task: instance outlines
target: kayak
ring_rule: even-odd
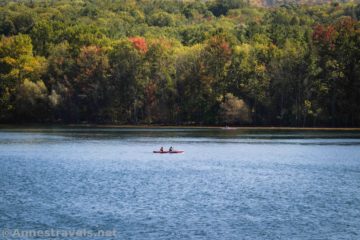
[[[162,154],[167,153],[174,154],[178,153],[182,153],[185,151],[175,150],[173,151],[153,151],[153,153],[157,153]]]

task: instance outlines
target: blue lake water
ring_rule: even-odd
[[[360,239],[360,132],[342,131],[286,131],[256,130],[188,129],[123,129],[101,128],[62,128],[25,129],[0,129],[0,229],[32,229],[37,230],[58,229],[115,230],[116,237],[100,238],[83,237],[78,239],[306,239]],[[185,150],[184,154],[152,154],[153,150],[171,145],[180,150]]]

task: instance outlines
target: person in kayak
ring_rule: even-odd
[[[173,151],[173,147],[172,146],[169,148],[169,152],[172,152]]]
[[[160,149],[160,152],[163,152],[164,151],[162,146]]]

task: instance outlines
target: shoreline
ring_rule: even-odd
[[[137,129],[135,128],[144,129],[216,129],[232,131],[233,130],[269,130],[292,131],[360,131],[360,127],[299,127],[277,126],[229,126],[229,129],[226,129],[225,126],[199,125],[155,125],[157,124],[151,125],[141,124],[137,125],[127,124],[68,124],[0,124],[0,129],[23,128],[80,128],[99,128],[132,129]]]

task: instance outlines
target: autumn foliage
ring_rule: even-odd
[[[145,38],[141,37],[132,37],[130,38],[129,39],[129,40],[138,51],[142,53],[146,53],[148,50],[147,42],[146,42]]]
[[[82,0],[40,1],[22,1],[1,0],[0,7],[0,123],[31,122],[107,123],[132,124],[145,123],[168,124],[241,124],[295,126],[360,126],[360,3],[346,3],[302,6],[277,0],[271,2],[282,4],[269,8],[259,8],[247,5],[246,1],[236,0],[166,1],[162,0],[140,1],[131,0],[105,1]]]
[[[319,24],[314,27],[313,37],[314,41],[322,44],[330,49],[334,49],[335,46],[334,43],[337,37],[338,33],[333,25],[326,26]]]

